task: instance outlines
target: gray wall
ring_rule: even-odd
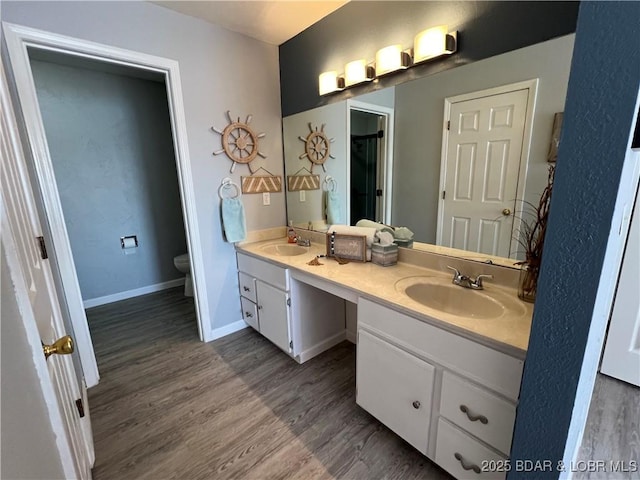
[[[246,166],[238,165],[233,176],[229,174],[230,161],[223,156],[213,156],[212,152],[221,148],[220,137],[210,131],[210,126],[224,127],[227,123],[225,112],[230,109],[234,115],[253,114],[252,127],[266,134],[259,147],[268,157],[264,162],[265,167],[275,175],[283,175],[281,111],[280,106],[278,48],[147,2],[136,1],[128,2],[20,2],[2,1],[2,17],[5,21],[153,55],[174,59],[179,63],[189,150],[204,266],[205,284],[201,286],[208,299],[211,328],[216,329],[241,319],[234,247],[223,240],[217,191],[222,179],[230,175],[236,182],[240,182],[240,176],[249,174]],[[243,195],[248,228],[252,230],[285,225],[284,192],[271,195],[271,206],[262,206],[262,195]]]
[[[574,32],[579,2],[469,1],[357,1],[350,2],[280,46],[282,111],[285,116],[322,105],[338,101],[449,69]],[[321,72],[332,70],[343,71],[346,63],[359,57],[373,62],[376,50],[391,44],[402,44],[404,48],[412,47],[414,35],[426,28],[447,23],[451,29],[460,31],[458,52],[448,57],[413,67],[403,72],[385,76],[377,80],[333,94],[320,97],[318,91],[318,77]]]
[[[172,280],[182,276],[173,266],[173,257],[187,252],[165,85],[161,82],[32,60],[31,64],[55,174],[83,299],[88,300]],[[126,256],[120,246],[120,236],[138,235],[139,247]]]
[[[45,401],[35,369],[26,331],[21,319],[24,313],[19,311],[16,298],[15,286],[10,278],[3,241],[0,258],[1,274],[0,278],[2,313],[0,322],[2,343],[0,362],[2,366],[0,397],[2,424],[0,447],[0,477],[4,479],[50,478],[64,478],[64,474],[57,451],[56,443]]]
[[[607,274],[617,266],[604,263],[611,232],[617,232],[620,218],[615,221],[614,212],[619,186],[631,191],[632,175],[622,179],[631,128],[638,115],[637,102],[640,85],[640,48],[610,49],[611,45],[623,44],[637,35],[640,18],[640,2],[582,2],[580,9],[552,200],[531,333],[521,389],[511,454],[512,464],[518,460],[547,459],[555,463],[562,459],[566,446],[571,450],[577,441],[569,427],[573,422],[580,423],[580,415],[591,394],[580,390],[580,383],[589,385],[587,378],[594,376],[601,348],[608,311],[607,302],[597,290],[611,288]],[[531,472],[511,471],[507,478],[531,479]],[[558,478],[558,471],[536,473],[536,478]]]
[[[421,78],[395,87],[394,187],[392,218],[394,224],[408,226],[413,230],[417,241],[435,244],[439,190],[444,104],[445,98],[535,78],[539,79],[538,93],[535,109],[534,123],[525,191],[523,199],[537,205],[539,197],[547,182],[547,156],[551,135],[554,113],[563,111],[575,34],[566,36],[510,52],[434,75]]]

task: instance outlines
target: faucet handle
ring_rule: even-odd
[[[487,274],[479,274],[473,282],[474,286],[479,289],[483,288],[483,280],[484,278],[493,279],[493,275]]]
[[[451,270],[453,270],[454,274],[452,281],[454,283],[459,285],[459,283],[463,278],[464,277],[459,270],[453,267],[447,265],[447,268]]]
[[[445,267],[453,271],[454,271],[455,276],[457,277],[461,275],[459,271],[455,268],[448,265]]]

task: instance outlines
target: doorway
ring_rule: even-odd
[[[348,122],[349,141],[347,146],[349,194],[347,200],[347,209],[349,214],[348,223],[353,225],[361,219],[365,219],[383,223],[390,223],[391,180],[392,158],[392,140],[393,110],[385,107],[361,102],[349,101],[347,110]]]
[[[445,99],[444,131],[443,136],[437,238],[438,245],[503,257],[515,257],[517,242],[516,234],[519,230],[523,208],[524,188],[528,159],[537,80],[533,80]]]
[[[104,63],[85,59],[69,61],[69,56],[29,49],[30,63],[69,239],[84,306],[88,308],[185,284],[185,276],[174,267],[173,258],[187,251],[165,82],[161,75],[146,75],[142,79],[137,68],[125,67],[104,67]],[[131,238],[130,245],[123,246],[122,237]]]
[[[159,75],[164,78],[170,119],[176,167],[179,184],[181,206],[184,213],[184,227],[190,259],[194,289],[194,299],[199,336],[202,341],[212,341],[212,333],[209,323],[208,303],[204,288],[204,271],[195,204],[195,198],[186,135],[186,124],[182,102],[179,67],[175,61],[14,25],[6,25],[4,31],[21,109],[25,118],[25,126],[33,162],[34,182],[42,206],[41,214],[48,231],[44,234],[55,252],[54,266],[60,277],[62,299],[60,303],[66,306],[73,330],[87,388],[98,384],[99,376],[76,271],[74,264],[68,232],[65,225],[61,202],[41,114],[36,95],[34,81],[30,65],[29,50],[43,50],[54,51],[71,59],[88,59],[102,63],[106,68],[124,66],[135,68],[143,75]]]

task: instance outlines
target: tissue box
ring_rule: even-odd
[[[383,266],[388,266],[397,264],[398,259],[398,247],[395,243],[390,245],[384,246],[373,243],[371,249],[371,261],[376,264]]]
[[[413,239],[405,241],[406,240],[399,240],[398,239],[394,240],[395,245],[396,244],[400,247],[408,248],[412,248],[414,243]]]

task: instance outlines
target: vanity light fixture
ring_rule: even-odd
[[[345,66],[345,86],[348,87],[364,82],[373,80],[375,77],[375,70],[371,65],[367,65],[365,59],[360,59],[347,63]]]
[[[457,31],[452,32],[448,32],[448,25],[441,25],[436,27],[430,28],[419,33],[415,36],[414,43],[414,64],[422,62],[444,55],[454,53],[457,49]]]
[[[376,52],[375,69],[377,75],[380,76],[397,71],[401,69],[405,69],[411,66],[411,56],[408,51],[403,51],[401,45],[398,44],[385,47]]]
[[[343,90],[345,86],[345,82],[344,77],[339,76],[336,71],[327,71],[319,75],[319,92],[320,96],[339,91]]]

